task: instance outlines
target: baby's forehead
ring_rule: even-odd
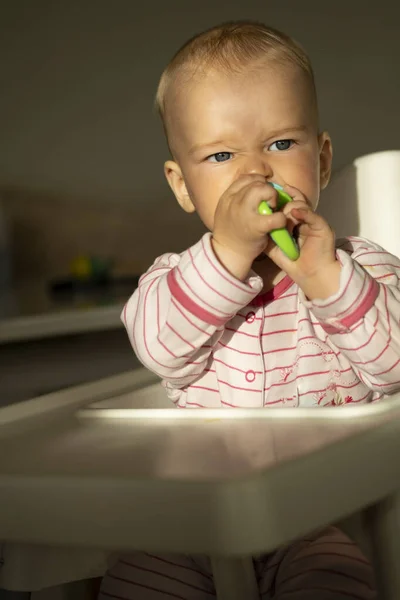
[[[193,120],[200,117],[213,109],[213,102],[222,95],[229,105],[231,90],[233,95],[237,92],[244,98],[257,88],[262,80],[267,82],[270,89],[278,85],[283,90],[285,95],[295,97],[297,102],[303,97],[308,96],[307,91],[308,85],[303,74],[299,68],[291,64],[282,65],[269,61],[263,63],[254,64],[242,69],[229,70],[213,67],[206,68],[202,66],[192,70],[187,70],[177,74],[166,93],[164,118],[168,138],[171,143],[176,134],[186,137],[187,129],[193,126]]]

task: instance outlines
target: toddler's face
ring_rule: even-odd
[[[328,182],[331,163],[331,146],[329,137],[326,133],[318,135],[316,113],[312,98],[302,74],[295,68],[280,69],[275,65],[245,73],[225,75],[215,71],[183,87],[176,94],[173,110],[169,120],[171,144],[176,161],[168,161],[165,166],[166,176],[181,206],[188,212],[196,210],[206,226],[212,231],[215,209],[222,194],[237,178],[250,173],[262,174],[266,179],[282,185],[286,183],[300,189],[314,209],[317,205],[320,191]]]

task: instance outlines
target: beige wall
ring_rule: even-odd
[[[181,251],[194,243],[205,230],[199,219],[182,211],[177,204],[164,197],[161,201],[163,205],[159,215],[154,215],[154,204],[119,203],[83,197],[5,190],[3,197],[12,237],[12,249],[13,275],[16,280],[56,278],[67,275],[73,258],[83,255],[115,259],[115,267],[117,274],[138,274],[147,269],[156,257],[167,251]]]
[[[140,2],[136,0],[54,2],[50,0],[2,0],[0,7],[0,188],[20,191],[5,194],[13,220],[15,262],[19,275],[63,272],[72,257],[83,252],[113,255],[141,270],[157,255],[166,250],[181,250],[197,238],[202,229],[194,217],[180,213],[163,178],[162,164],[167,155],[160,125],[151,107],[158,77],[167,60],[181,43],[195,32],[222,20],[245,18],[262,20],[293,35],[308,49],[314,64],[319,92],[322,124],[332,132],[335,149],[335,167],[339,168],[359,155],[382,149],[399,148],[400,118],[399,40],[400,36],[400,4],[389,0],[369,4],[362,0],[338,0],[330,3],[317,0],[230,0],[194,2],[183,0]]]
[[[320,98],[322,123],[331,130],[335,144],[335,164],[338,168],[360,154],[383,149],[399,148],[399,128],[400,84],[399,71],[400,3],[391,0],[369,3],[364,0],[336,0],[332,2],[317,0],[206,0],[199,2],[188,0],[115,0],[72,0],[66,3],[47,0],[2,0],[0,7],[0,67],[1,83],[0,106],[0,184],[32,187],[66,193],[88,194],[113,201],[120,199],[153,206],[168,194],[162,175],[162,163],[166,152],[159,123],[152,111],[152,101],[159,74],[168,59],[180,44],[195,32],[222,20],[244,18],[260,19],[289,32],[306,46],[314,62]]]

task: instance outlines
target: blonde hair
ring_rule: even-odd
[[[182,73],[192,77],[200,69],[204,70],[210,67],[220,68],[229,73],[240,71],[250,63],[264,57],[282,64],[291,64],[301,69],[307,81],[313,99],[317,105],[313,70],[308,56],[304,49],[289,36],[275,29],[268,27],[261,23],[249,21],[238,21],[225,23],[210,29],[189,39],[178,51],[167,66],[161,76],[157,91],[155,104],[166,129],[166,98],[171,85]]]

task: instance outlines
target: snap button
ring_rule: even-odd
[[[256,376],[255,372],[253,370],[249,370],[248,372],[247,370],[245,377],[247,382],[251,383],[255,381]]]
[[[255,318],[255,313],[252,311],[250,311],[246,316],[246,321],[247,323],[251,323],[254,322]]]

